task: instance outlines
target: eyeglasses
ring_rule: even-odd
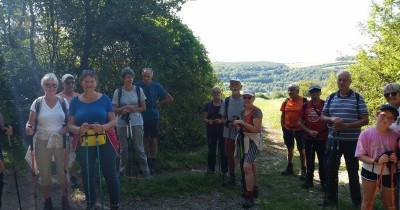
[[[245,100],[249,100],[253,98],[250,96],[243,96],[244,101]]]
[[[222,93],[219,91],[212,91],[213,95],[215,93]]]
[[[392,121],[396,120],[396,118],[392,116],[388,116],[388,115],[384,113],[380,113],[382,114],[379,114],[379,118],[380,117],[385,120],[388,120]]]
[[[50,83],[44,85],[44,86],[49,89],[52,88],[57,88],[57,85],[55,84],[48,84]]]
[[[389,98],[389,96],[395,97],[395,95],[396,97],[398,93],[396,92],[392,92],[390,93],[385,93],[383,94],[385,98]]]

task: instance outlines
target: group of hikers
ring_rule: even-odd
[[[76,157],[81,169],[82,182],[88,209],[103,207],[103,194],[99,203],[95,185],[97,176],[105,179],[109,196],[109,209],[118,209],[120,205],[120,187],[118,177],[128,175],[130,151],[134,151],[144,178],[149,179],[156,169],[157,145],[156,139],[159,129],[159,107],[173,102],[173,98],[160,83],[153,81],[153,70],[147,67],[142,70],[142,80],[134,84],[135,73],[129,68],[124,68],[121,72],[122,86],[115,89],[112,100],[107,95],[97,92],[98,77],[94,70],[83,70],[78,80],[83,90],[80,94],[75,92],[75,77],[70,74],[63,75],[61,80],[64,90],[58,94],[59,81],[54,73],[48,73],[40,80],[44,94],[33,101],[25,128],[30,144],[26,157],[32,168],[32,174],[39,174],[39,183],[44,199],[43,209],[53,209],[51,194],[52,162],[54,161],[61,192],[61,205],[64,210],[70,209],[67,191],[68,182],[74,188],[77,184],[76,172],[73,166]],[[307,189],[314,186],[315,154],[318,160],[318,168],[321,190],[325,192],[323,206],[338,204],[338,172],[340,165],[340,160],[343,154],[348,172],[351,199],[355,207],[363,209],[372,209],[377,191],[381,189],[382,203],[385,209],[395,209],[394,193],[397,184],[395,179],[398,145],[400,134],[399,116],[400,98],[400,85],[393,83],[387,84],[383,89],[383,95],[388,103],[379,107],[375,113],[376,125],[361,132],[361,127],[369,123],[368,112],[363,96],[351,89],[351,74],[347,71],[339,71],[337,75],[338,91],[329,95],[325,101],[321,99],[321,86],[313,84],[309,87],[310,101],[299,95],[299,86],[295,83],[288,85],[288,97],[281,105],[281,123],[284,142],[287,148],[287,166],[281,174],[286,176],[295,174],[293,163],[295,143],[300,155],[300,179],[303,180],[302,187]],[[242,84],[239,78],[231,78],[229,82],[230,96],[222,100],[220,87],[216,86],[212,88],[212,100],[204,105],[203,114],[206,129],[208,148],[208,174],[215,173],[218,147],[220,169],[223,175],[223,186],[232,186],[236,184],[235,163],[239,158],[244,200],[241,204],[244,209],[254,207],[254,199],[259,196],[258,173],[256,159],[262,149],[262,110],[254,105],[256,94],[251,90],[245,90],[241,94]],[[9,138],[13,133],[12,127],[5,124],[3,117],[0,113],[0,123],[1,133]],[[3,156],[0,154],[0,199],[4,183],[3,178],[4,167]],[[361,187],[359,180],[359,161],[362,161],[361,178]],[[119,165],[117,161],[117,153],[120,153]],[[101,157],[108,157],[106,162]],[[36,189],[34,197],[36,206]]]
[[[315,156],[317,156],[319,168],[318,168],[321,190],[325,192],[324,201],[321,205],[325,206],[334,205],[338,206],[338,173],[341,157],[344,156],[348,177],[351,201],[355,207],[363,210],[372,209],[377,192],[380,189],[384,209],[396,209],[395,196],[396,180],[395,176],[398,150],[398,140],[400,136],[399,118],[400,96],[400,85],[393,83],[387,84],[383,89],[383,95],[388,103],[379,107],[375,113],[376,121],[374,126],[361,131],[361,127],[369,123],[368,110],[363,97],[350,88],[352,80],[350,72],[341,70],[337,74],[337,83],[338,91],[329,95],[324,102],[321,98],[321,87],[317,85],[311,85],[308,90],[311,100],[299,96],[299,86],[291,83],[288,87],[289,97],[282,104],[280,111],[282,112],[281,121],[284,142],[287,149],[287,165],[282,175],[287,176],[295,173],[293,166],[293,156],[295,139],[300,158],[300,179],[304,180],[302,187],[307,189],[314,186],[313,182],[315,165]],[[359,160],[362,164],[361,175],[361,187],[359,179]]]
[[[157,145],[157,137],[159,129],[159,107],[173,102],[173,98],[163,87],[159,82],[153,81],[153,70],[145,67],[142,71],[143,80],[134,84],[135,73],[129,68],[124,68],[121,72],[122,86],[116,88],[112,100],[107,95],[97,92],[98,76],[94,70],[83,70],[78,80],[84,92],[79,94],[75,92],[76,79],[72,74],[64,74],[61,79],[64,90],[57,94],[59,81],[54,73],[45,74],[41,80],[41,84],[44,94],[33,101],[25,128],[30,144],[26,157],[32,167],[35,208],[37,210],[36,175],[39,175],[39,185],[44,198],[43,210],[54,209],[51,197],[52,171],[52,164],[55,164],[57,179],[61,192],[61,206],[63,210],[71,209],[67,193],[68,182],[72,188],[76,187],[78,181],[74,167],[75,158],[79,162],[83,188],[87,205],[86,209],[103,209],[104,205],[101,181],[104,176],[109,197],[109,209],[120,209],[120,185],[118,177],[130,175],[127,170],[129,156],[128,151],[133,151],[138,160],[144,178],[149,179],[156,169]],[[5,126],[3,117],[0,115],[0,127],[4,134],[9,137],[13,134],[11,126]],[[3,187],[3,178],[4,164],[0,160],[0,187]],[[100,180],[100,190],[102,195],[96,196],[96,179]],[[120,152],[119,163],[117,165],[117,157]]]
[[[400,85],[393,83],[387,84],[383,89],[383,95],[387,102],[375,111],[376,122],[374,126],[361,131],[361,127],[369,123],[369,116],[367,107],[363,97],[350,88],[352,80],[350,72],[344,70],[337,73],[337,81],[338,91],[329,95],[326,100],[321,100],[321,86],[314,84],[308,88],[311,100],[299,96],[299,85],[292,83],[287,88],[289,97],[284,100],[280,108],[284,143],[287,149],[287,164],[285,170],[280,173],[284,176],[296,174],[293,166],[294,148],[296,144],[300,158],[300,179],[303,180],[301,186],[306,189],[314,187],[315,155],[318,160],[318,169],[321,191],[325,192],[322,206],[338,205],[338,176],[341,157],[344,156],[346,166],[348,174],[351,200],[355,208],[372,209],[377,192],[380,189],[384,209],[396,209],[395,199],[396,179],[395,180],[398,145],[398,140],[400,136],[399,114],[400,100]],[[208,173],[214,173],[216,165],[216,151],[218,147],[220,169],[224,177],[229,174],[228,178],[223,182],[224,186],[235,185],[235,156],[240,160],[241,171],[243,175],[242,180],[245,201],[241,204],[243,208],[251,208],[254,204],[254,198],[259,197],[256,158],[262,148],[261,141],[262,110],[253,105],[255,97],[254,92],[246,90],[241,94],[242,85],[239,79],[233,77],[230,81],[231,96],[221,100],[221,90],[218,86],[212,89],[212,100],[204,105],[203,112],[207,130],[208,154]],[[359,179],[359,161],[362,161],[361,178],[361,186]]]

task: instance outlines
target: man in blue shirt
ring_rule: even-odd
[[[143,68],[142,74],[143,80],[134,84],[142,88],[146,97],[146,111],[142,112],[143,116],[144,124],[144,141],[145,151],[148,158],[148,163],[151,173],[154,173],[156,157],[157,157],[158,146],[156,137],[157,137],[159,129],[159,108],[163,105],[169,104],[173,102],[173,98],[163,87],[160,83],[152,80],[153,76],[153,70],[150,68]]]

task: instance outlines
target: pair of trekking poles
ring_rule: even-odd
[[[91,195],[90,190],[90,172],[89,161],[89,145],[88,134],[89,133],[85,132],[85,152],[86,164],[87,180],[88,200],[87,206],[89,207],[90,206],[91,208],[92,203],[90,195]],[[96,146],[98,162],[99,183],[99,184],[101,195],[101,209],[104,210],[104,196],[102,184],[102,176],[101,161],[99,143],[99,135],[96,131],[95,135],[96,141]]]

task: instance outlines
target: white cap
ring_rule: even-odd
[[[230,81],[235,81],[241,83],[241,80],[239,78],[235,77],[233,78],[229,78],[231,79],[228,81],[232,82]]]
[[[255,95],[254,91],[250,90],[245,90],[242,95],[249,95],[253,97],[255,97]]]
[[[62,76],[61,81],[63,84],[64,82],[67,78],[73,77],[71,78],[75,79],[73,75],[69,74],[66,74]]]

